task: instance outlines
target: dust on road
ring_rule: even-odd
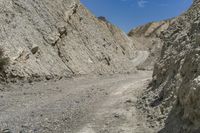
[[[144,123],[139,116],[134,105],[137,99],[145,85],[151,77],[152,72],[145,71],[141,71],[133,74],[121,74],[104,77],[92,76],[69,79],[65,79],[58,81],[49,81],[30,84],[9,85],[1,92],[0,109],[0,126],[3,130],[7,129],[13,132],[27,132],[42,133],[46,132],[69,133],[107,133],[105,132],[112,133],[120,132],[129,133],[133,133],[137,130],[139,131],[145,130]]]

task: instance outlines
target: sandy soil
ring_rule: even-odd
[[[137,100],[142,97],[142,93],[151,79],[152,71],[139,71],[131,74],[119,74],[107,76],[86,76],[76,77],[69,79],[64,79],[57,81],[46,81],[31,83],[27,83],[9,84],[5,86],[0,86],[0,128],[3,133],[81,133],[150,133],[155,131],[147,127],[145,116],[136,108]],[[139,52],[137,57],[132,61],[135,66],[140,64],[148,57],[146,52]]]
[[[14,84],[8,85],[1,90],[0,99],[0,126],[5,132],[9,131],[15,133],[19,132],[24,133],[28,132],[41,133],[51,132],[64,133],[139,133],[146,132],[145,124],[135,107],[137,97],[140,96],[142,90],[151,78],[151,72],[147,71],[140,71],[133,74],[116,75],[104,77],[82,77],[70,79],[65,79],[58,81],[50,81],[28,84]]]
[[[136,53],[136,59],[135,57],[132,61],[134,67],[136,67],[143,63],[144,61],[145,63],[145,61],[148,57],[150,53],[147,51],[138,51],[134,52]]]

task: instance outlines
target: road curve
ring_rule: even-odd
[[[136,51],[135,54],[136,52],[136,57],[130,61],[132,62],[134,67],[135,67],[143,63],[144,61],[145,63],[145,61],[148,57],[149,56],[149,52],[147,51]]]

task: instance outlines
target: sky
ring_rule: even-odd
[[[117,26],[126,32],[127,32],[136,27],[145,24],[149,22],[163,20],[174,17],[179,15],[185,11],[191,6],[192,2],[192,0],[81,0],[81,1],[92,13],[98,17],[99,16],[105,16],[108,20],[109,21]]]

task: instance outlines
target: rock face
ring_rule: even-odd
[[[160,132],[171,133],[196,133],[200,132],[200,95],[200,40],[200,0],[195,0],[191,8],[185,13],[179,17],[173,20],[168,29],[163,33],[162,38],[164,42],[161,54],[161,58],[158,63],[156,63],[154,70],[153,79],[154,77],[153,86],[153,91],[160,90],[159,98],[159,102],[163,105],[165,109],[172,105],[174,106],[172,110],[166,123],[166,127]]]
[[[132,30],[128,33],[128,35],[132,40],[137,50],[145,51],[149,51],[149,53],[150,53],[148,58],[144,63],[137,67],[140,69],[148,69],[152,70],[155,62],[157,61],[160,56],[160,52],[163,44],[162,40],[160,38],[161,33],[167,29],[171,22],[171,20],[165,20],[167,21],[156,22],[152,22],[142,26],[136,28]]]
[[[126,34],[127,33],[122,32],[121,29],[120,29],[114,25],[109,22],[105,17],[98,17],[98,18],[109,30],[112,35],[113,39],[114,37],[115,42],[116,42],[120,45],[120,49],[121,47],[124,55],[126,55],[124,54],[128,55],[129,58],[133,58],[134,55],[133,54],[135,49],[135,45],[133,45],[132,41],[133,40],[129,38]]]
[[[97,74],[114,73],[129,71],[131,67],[129,60],[130,52],[134,49],[130,39],[120,30],[114,26],[96,18],[77,0],[10,0],[0,0],[0,35],[1,47],[4,49],[6,56],[10,58],[10,64],[5,74],[9,78],[16,78],[21,79],[45,77],[67,76],[81,74],[88,74],[93,73]]]

